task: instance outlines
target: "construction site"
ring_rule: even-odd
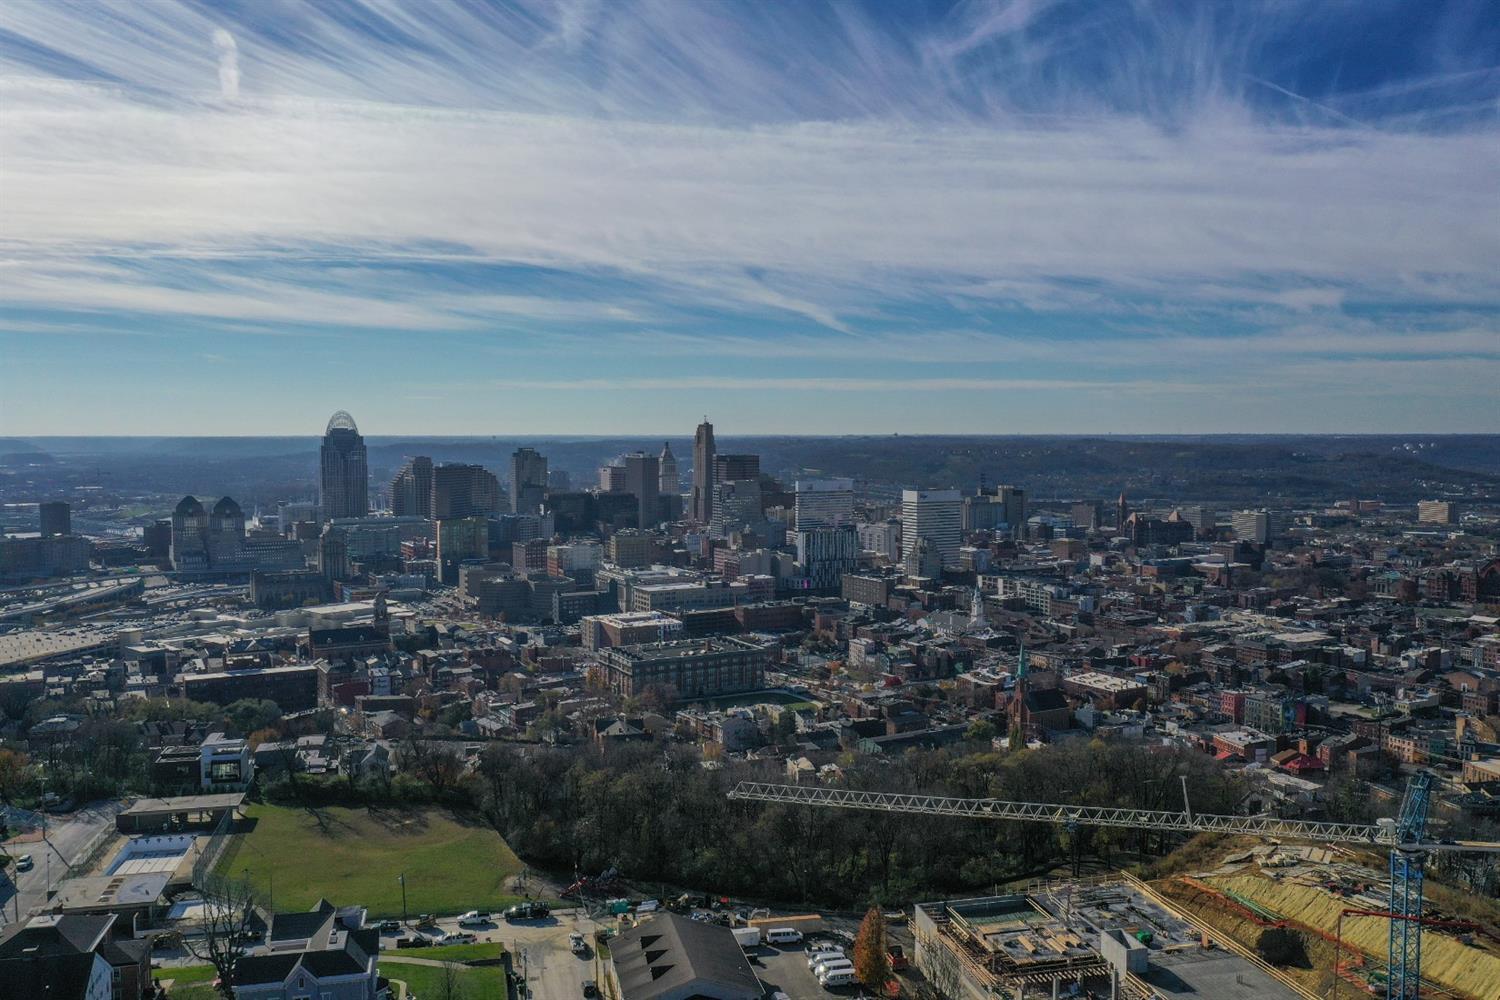
[[[928,978],[954,996],[1006,998],[1088,996],[1146,1000],[1190,995],[1227,1000],[1296,1000],[1302,994],[1281,979],[1272,968],[1170,906],[1148,886],[1121,875],[1100,879],[1034,884],[1024,893],[918,904],[913,921],[917,964]]]
[[[1386,996],[1389,978],[1387,960],[1391,924],[1386,914],[1391,884],[1389,873],[1373,866],[1367,852],[1338,845],[1298,846],[1271,843],[1242,848],[1229,847],[1213,867],[1154,882],[1155,890],[1223,935],[1248,948],[1260,948],[1267,930],[1288,931],[1292,937],[1282,939],[1290,949],[1279,971],[1305,990],[1320,997]],[[1445,911],[1430,895],[1423,908],[1424,930],[1421,957],[1422,996],[1498,1000],[1500,993],[1500,929],[1489,919],[1463,919]]]
[[[740,782],[730,798],[890,813],[1052,823],[1071,829],[1089,825],[1213,835],[1197,872],[1179,873],[1148,884],[1122,871],[1096,880],[1032,885],[1025,893],[919,904],[913,920],[916,965],[946,997],[1023,999],[1029,995],[1162,999],[1179,996],[1321,1000],[1347,990],[1349,996],[1383,996],[1390,1000],[1448,996],[1460,1000],[1500,1000],[1500,910],[1482,901],[1464,913],[1443,913],[1439,900],[1425,895],[1425,859],[1436,852],[1500,853],[1500,843],[1436,839],[1426,832],[1433,774],[1420,771],[1409,779],[1398,816],[1372,825],[1193,812],[1183,778],[1184,809],[1180,812]]]

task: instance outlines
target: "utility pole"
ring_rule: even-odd
[[[403,871],[398,877],[398,881],[400,882],[402,891],[402,924],[404,928],[407,924],[407,909],[406,886],[406,877]]]
[[[50,862],[52,847],[47,834],[47,815],[46,780],[44,775],[41,784],[41,805],[42,830],[46,876],[44,903],[50,898],[51,889],[50,870]]]

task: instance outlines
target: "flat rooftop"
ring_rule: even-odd
[[[186,672],[179,675],[184,683],[209,679],[216,679],[278,676],[318,669],[315,663],[301,663],[283,666],[263,668],[249,668],[221,671],[195,673]]]
[[[1065,679],[1073,683],[1101,690],[1117,692],[1142,686],[1137,680],[1096,672],[1084,672],[1068,675]]]
[[[681,620],[660,611],[647,611],[643,612],[623,612],[588,616],[588,620],[617,625],[652,625],[669,623],[681,626]]]
[[[108,907],[146,906],[155,903],[163,894],[172,876],[171,871],[136,874],[117,873],[113,875],[69,879],[60,884],[52,904],[63,911],[87,910]]]
[[[623,655],[635,660],[656,660],[693,657],[698,655],[757,651],[764,648],[758,644],[726,637],[709,637],[692,639],[677,639],[660,642],[628,645],[614,648],[610,652],[615,655]]]
[[[1223,951],[1186,950],[1173,953],[1151,952],[1149,971],[1141,978],[1152,986],[1162,998],[1191,997],[1195,1000],[1211,997],[1215,1000],[1298,1000],[1298,995],[1237,955]]]
[[[1077,927],[1081,924],[1090,947],[1098,947],[1101,931],[1114,928],[1132,936],[1139,930],[1150,930],[1149,971],[1143,977],[1163,998],[1192,997],[1196,1000],[1298,1000],[1296,994],[1246,960],[1221,948],[1205,951],[1198,944],[1201,934],[1192,926],[1128,885],[1089,886],[1074,884],[1033,897],[1043,909]]]
[[[119,816],[139,816],[187,812],[219,810],[237,808],[242,805],[246,797],[244,793],[222,793],[216,794],[159,798],[140,799],[121,812]]]

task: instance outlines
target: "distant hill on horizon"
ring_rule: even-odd
[[[905,486],[973,488],[980,480],[1017,483],[1036,497],[1113,497],[1123,488],[1134,498],[1206,503],[1303,502],[1356,496],[1403,503],[1434,496],[1453,496],[1476,502],[1500,502],[1500,435],[1302,435],[1010,436],[974,435],[718,436],[719,450],[759,453],[763,470],[785,477],[850,476],[878,489]],[[81,483],[93,476],[117,489],[162,493],[230,494],[247,503],[309,495],[314,489],[318,435],[295,437],[37,437],[0,439],[0,473],[29,470],[38,483]],[[367,436],[372,479],[386,482],[408,455],[425,454],[436,460],[481,463],[508,480],[510,452],[522,445],[539,446],[554,468],[569,472],[578,486],[590,485],[596,468],[620,453],[641,448],[655,454],[664,442],[660,437],[497,436]],[[668,439],[685,474],[692,461],[692,439],[681,435]]]

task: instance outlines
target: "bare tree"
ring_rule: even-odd
[[[253,934],[252,927],[255,920],[255,898],[249,882],[209,875],[201,888],[203,900],[202,935],[184,937],[183,946],[196,958],[212,965],[218,975],[218,991],[225,1000],[234,1000],[233,987],[239,963],[248,950]]]
[[[435,746],[427,741],[417,739],[414,734],[408,740],[403,763],[407,770],[429,784],[440,798],[460,781],[463,771],[463,763],[453,751],[446,747]]]
[[[441,967],[438,980],[435,985],[435,994],[436,1000],[466,1000],[467,994],[463,980],[462,968],[459,964],[451,962],[444,962]]]

